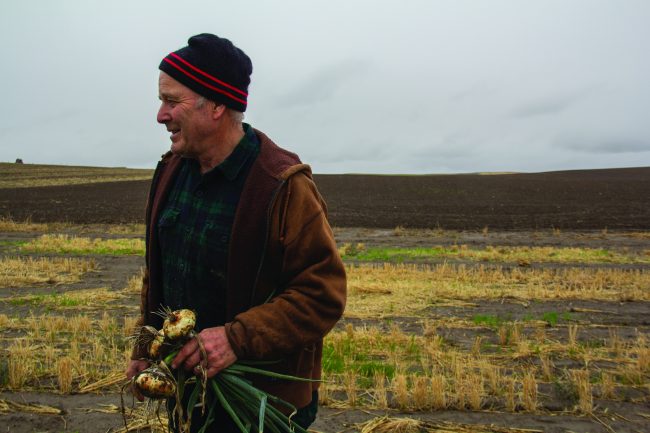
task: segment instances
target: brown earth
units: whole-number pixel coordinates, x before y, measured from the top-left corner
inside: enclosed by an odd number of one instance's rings
[[[78,433],[102,433],[114,431],[123,426],[122,416],[119,412],[107,413],[120,405],[119,398],[112,394],[88,394],[61,396],[54,394],[29,392],[15,393],[0,393],[0,399],[8,399],[19,402],[45,405],[61,409],[61,415],[41,415],[21,413],[0,414],[0,431],[11,433],[61,433],[65,432]],[[611,431],[592,418],[573,414],[567,414],[560,416],[542,413],[536,414],[519,414],[496,412],[478,412],[450,411],[406,413],[395,411],[388,414],[392,417],[406,417],[428,421],[446,421],[474,425],[492,425],[505,428],[531,429],[529,433],[556,433],[577,432],[606,433]],[[320,407],[317,421],[311,427],[310,431],[327,433],[342,432],[357,432],[355,425],[386,414],[386,412],[373,410],[344,410]],[[633,426],[616,417],[630,412],[635,409],[635,405],[621,402],[613,406],[612,416],[607,419],[607,425],[615,428],[615,432],[622,433],[647,432],[642,421],[637,421]],[[150,431],[142,428],[141,433]]]
[[[320,190],[328,203],[330,220],[333,226],[346,227],[394,228],[398,226],[418,228],[439,228],[459,230],[474,230],[486,227],[499,230],[558,229],[600,230],[605,229],[640,230],[650,228],[650,167],[636,168],[588,170],[554,172],[488,175],[469,174],[408,176],[384,175],[314,175]],[[14,189],[0,189],[0,216],[10,216],[17,220],[31,218],[33,222],[60,221],[79,223],[113,223],[142,222],[149,181],[123,181],[107,183]]]

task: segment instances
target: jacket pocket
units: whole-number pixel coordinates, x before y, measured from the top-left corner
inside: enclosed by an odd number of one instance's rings
[[[295,369],[294,370],[296,375],[303,377],[311,376],[311,372],[313,371],[315,362],[315,356],[316,352],[314,344],[304,347],[297,357]]]

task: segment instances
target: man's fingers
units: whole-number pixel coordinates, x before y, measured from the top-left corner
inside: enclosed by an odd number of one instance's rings
[[[212,377],[227,366],[225,363],[221,353],[216,351],[215,351],[208,354],[208,359],[202,360],[199,363],[199,357],[195,358],[195,363],[191,365],[195,374],[199,374],[201,370],[200,369],[200,365],[202,365],[206,372],[208,377]]]
[[[197,342],[193,339],[186,343],[176,356],[172,362],[172,368],[176,369],[179,366],[186,362],[187,358],[189,357],[197,350],[198,346]]]
[[[149,362],[144,360],[131,360],[127,368],[126,375],[129,380],[131,380],[137,375],[144,370],[149,366]],[[138,389],[132,381],[131,386],[131,391],[135,398],[136,398],[140,401],[144,401],[144,396],[140,393]]]
[[[207,370],[205,370],[207,377],[210,378],[214,376],[226,367],[223,362],[219,361],[212,361],[214,362],[208,364],[207,366]],[[200,367],[198,366],[197,365],[194,369],[195,374],[199,374],[200,372]]]
[[[132,384],[131,389],[133,394],[136,398],[138,400],[141,402],[144,401],[144,397],[139,391],[136,385],[134,384]]]
[[[207,375],[208,378],[211,378],[215,376],[221,369],[214,367],[210,367],[207,371],[206,375]]]
[[[201,359],[200,351],[196,350],[193,354],[188,357],[183,364],[186,370],[190,370],[194,368],[200,364],[202,364],[205,366],[207,362]]]
[[[209,378],[213,376],[223,369],[235,362],[237,358],[229,344],[223,327],[217,327],[213,328],[207,328],[200,332],[198,338],[200,337],[204,352],[200,347],[196,338],[187,342],[179,352],[172,362],[172,367],[177,368],[182,365],[186,369],[198,373],[196,367],[200,364],[205,368]]]
[[[128,366],[126,371],[126,375],[127,379],[131,380],[131,379],[149,366],[149,362],[142,360],[131,360]]]

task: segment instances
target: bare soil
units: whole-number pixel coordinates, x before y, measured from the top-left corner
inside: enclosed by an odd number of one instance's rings
[[[1,392],[0,399],[8,399],[23,403],[33,403],[55,407],[61,410],[60,415],[41,415],[21,413],[0,414],[0,431],[14,433],[56,432],[93,433],[101,433],[113,431],[123,425],[122,415],[114,409],[120,405],[119,398],[112,394],[87,394],[60,396],[55,394],[29,392],[13,393]],[[612,432],[594,418],[570,414],[560,416],[543,413],[529,415],[484,411],[480,412],[442,411],[430,413],[407,413],[395,411],[388,414],[392,417],[407,417],[428,421],[449,421],[455,423],[486,425],[493,425],[505,428],[518,428],[550,433],[581,432]],[[312,425],[311,430],[321,432],[356,432],[355,425],[386,414],[386,412],[373,410],[343,410],[321,407],[316,422]],[[636,423],[627,422],[619,417],[638,409],[636,405],[620,402],[613,407],[612,413],[604,422],[614,431],[622,433],[648,432],[642,418],[638,417]]]
[[[399,226],[418,228],[469,230],[483,229],[518,230],[550,229],[597,230],[607,229],[640,230],[650,228],[650,167],[490,175],[469,174],[408,176],[388,175],[315,175],[315,180],[328,205],[331,225],[341,227],[393,228]],[[12,189],[0,189],[0,216],[10,216],[17,220],[31,218],[33,222],[114,223],[142,222],[149,186],[149,181],[123,181],[104,183]]]
[[[464,230],[474,230],[486,227],[503,230],[542,229],[553,227],[563,229],[641,229],[649,226],[650,207],[647,199],[650,195],[650,167],[629,169],[583,170],[558,172],[487,175],[466,174],[462,175],[400,176],[348,175],[343,176],[329,175],[317,176],[316,181],[330,205],[330,217],[335,226],[437,228]]]

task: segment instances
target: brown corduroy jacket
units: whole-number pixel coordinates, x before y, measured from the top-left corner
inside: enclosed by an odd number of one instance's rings
[[[309,166],[302,164],[296,155],[278,147],[264,134],[256,130],[260,143],[260,152],[248,175],[235,216],[229,250],[226,299],[226,334],[238,359],[277,361],[264,368],[306,378],[319,379],[321,374],[322,340],[343,314],[346,298],[346,280],[344,267],[337,250],[332,231],[327,221],[326,206],[313,181]],[[141,296],[141,323],[161,327],[161,319],[152,313],[160,308],[162,300],[161,262],[156,223],[179,168],[180,157],[167,153],[159,164],[153,178],[147,209],[147,236],[146,269]],[[318,382],[303,382],[254,378],[254,383],[260,388],[285,400],[299,408],[309,404]],[[139,358],[143,348],[135,348],[133,358]]]

